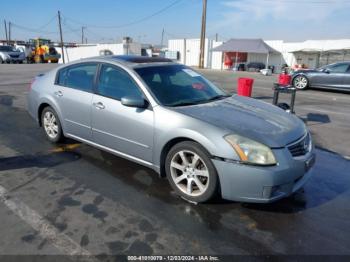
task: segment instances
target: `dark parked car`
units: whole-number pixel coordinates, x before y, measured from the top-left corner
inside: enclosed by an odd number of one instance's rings
[[[350,91],[350,62],[341,62],[324,66],[318,69],[313,70],[309,70],[305,69],[296,71],[292,77],[292,82],[295,87],[299,89],[303,89],[315,87],[320,88],[332,89],[336,89],[344,91]]]
[[[265,64],[260,62],[251,62],[247,64],[247,67],[248,71],[257,71],[257,72],[263,69],[265,69]]]

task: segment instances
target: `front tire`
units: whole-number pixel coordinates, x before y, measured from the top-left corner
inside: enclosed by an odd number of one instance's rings
[[[205,202],[213,198],[218,191],[218,177],[216,169],[211,160],[209,155],[203,147],[197,143],[189,141],[185,141],[175,145],[169,152],[166,158],[165,164],[166,170],[166,174],[170,184],[177,194],[189,201],[198,203]]]
[[[307,76],[301,75],[297,75],[293,80],[293,86],[296,88],[300,90],[305,90],[308,86],[309,82],[307,78],[305,77]]]
[[[57,143],[63,140],[64,136],[63,137],[62,127],[59,119],[56,112],[55,112],[53,108],[48,106],[42,111],[41,118],[42,127],[43,127],[45,133],[48,140],[53,143]]]

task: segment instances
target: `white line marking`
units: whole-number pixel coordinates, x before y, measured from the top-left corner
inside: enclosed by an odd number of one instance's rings
[[[57,248],[63,252],[68,255],[79,255],[84,256],[84,259],[89,259],[90,261],[94,261],[93,255],[88,251],[84,249],[77,243],[65,234],[60,232],[44,218],[35,211],[30,208],[25,204],[19,200],[15,198],[9,197],[8,192],[4,187],[0,185],[0,201],[6,205],[10,210],[35,230],[39,232],[39,234],[42,238],[46,239]]]

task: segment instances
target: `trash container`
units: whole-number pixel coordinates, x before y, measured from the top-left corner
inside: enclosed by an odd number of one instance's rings
[[[254,81],[254,79],[248,78],[239,78],[238,80],[238,84],[237,93],[238,95],[243,96],[251,97],[252,93],[252,89]]]
[[[260,70],[260,71],[263,75],[268,76],[272,75],[272,73],[271,69],[264,69]]]
[[[279,75],[278,83],[281,85],[282,85],[286,86],[291,84],[291,75],[282,73],[282,74]]]

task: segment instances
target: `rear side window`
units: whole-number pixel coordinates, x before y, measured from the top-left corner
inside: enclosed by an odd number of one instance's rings
[[[84,64],[76,65],[71,67],[65,68],[59,71],[56,83],[60,85],[72,88],[79,90],[88,92],[92,92],[93,88],[94,78],[96,73],[97,65],[96,63],[90,63],[88,64]]]
[[[63,68],[65,69],[61,69],[58,73],[58,74],[56,82],[57,85],[65,86],[66,77],[67,69],[68,68]]]

